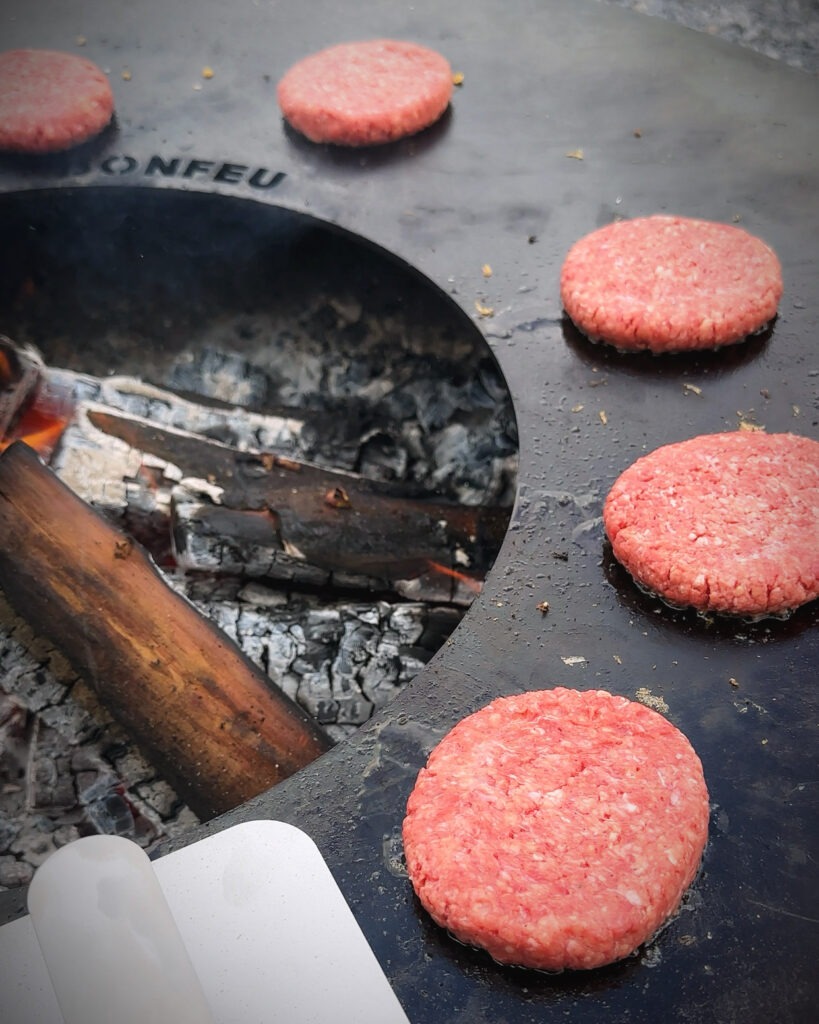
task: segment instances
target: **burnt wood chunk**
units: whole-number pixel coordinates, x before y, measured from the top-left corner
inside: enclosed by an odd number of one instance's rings
[[[190,503],[175,511],[173,526],[178,563],[185,568],[212,571],[249,572],[245,558],[230,551],[256,549],[257,574],[300,579],[306,566],[316,573],[315,584],[343,581],[346,585],[393,589],[409,580],[419,580],[419,600],[425,596],[420,581],[431,575],[446,580],[445,597],[436,590],[434,600],[451,600],[456,588],[453,583],[467,577],[467,604],[473,599],[501,543],[508,521],[509,509],[451,504],[424,497],[407,496],[405,487],[368,480],[356,474],[328,469],[273,453],[244,451],[181,431],[163,429],[144,420],[94,408],[88,411],[89,420],[98,430],[178,466],[186,477],[205,481],[208,493],[218,492],[217,502]]]
[[[17,441],[0,458],[0,584],[10,604],[36,631],[58,646],[109,709],[132,734],[199,816],[206,819],[240,804],[296,772],[329,748],[330,741],[318,725],[255,667],[230,640],[169,587],[141,548],[91,509],[46,468],[31,449]]]

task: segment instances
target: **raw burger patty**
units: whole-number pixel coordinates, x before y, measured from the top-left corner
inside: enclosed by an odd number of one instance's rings
[[[452,71],[446,59],[433,50],[412,43],[386,40],[372,40],[334,46],[302,59],[284,75],[278,86],[278,100],[286,121],[313,141],[349,146],[361,146],[389,142],[417,132],[438,120],[448,105],[452,91]]]
[[[783,291],[781,269],[777,256],[765,243],[737,227],[700,220],[660,215],[612,223],[580,239],[568,252],[561,274],[561,297],[566,312],[579,329],[593,340],[604,341],[622,350],[649,350],[656,353],[712,348],[737,342],[763,327],[774,317]]]
[[[28,153],[49,153],[75,146],[97,135],[107,125],[114,113],[114,98],[109,82],[102,70],[89,60],[53,50],[8,50],[0,55],[0,150]]]
[[[660,448],[638,460],[618,478],[604,502],[603,520],[614,554],[640,585],[679,606],[689,605],[701,610],[752,616],[784,613],[819,596],[819,442],[797,435],[742,431],[701,436]]]
[[[686,738],[662,716],[644,706],[602,691],[582,692],[559,688],[503,697],[460,722],[433,751],[410,796],[402,831],[409,875],[419,899],[436,922],[466,944],[481,947],[499,962],[553,971],[599,967],[626,956],[651,937],[676,909],[697,870],[707,837],[708,796],[699,759]]]

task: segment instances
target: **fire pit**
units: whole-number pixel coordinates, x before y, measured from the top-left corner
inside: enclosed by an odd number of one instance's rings
[[[20,407],[14,433],[44,450],[55,473],[92,506],[148,550],[171,583],[211,618],[336,742],[350,734],[413,678],[449,634],[479,591],[505,532],[514,495],[516,456],[515,426],[508,392],[485,340],[443,295],[391,258],[299,214],[224,198],[171,192],[88,189],[0,197],[0,220],[9,259],[3,267],[5,327],[18,343],[4,342],[6,364],[17,369]],[[135,636],[161,596],[155,589],[139,614],[117,626],[114,592],[123,586],[138,609],[142,584],[130,573],[105,596],[117,563],[87,577],[86,593],[60,624],[46,591],[39,627],[101,697],[101,707],[81,683],[72,698],[50,668],[54,658],[32,651],[13,615],[6,620],[6,740],[16,751],[5,772],[6,847],[0,850],[0,880],[25,881],[48,853],[71,838],[98,831],[127,835],[150,848],[206,817],[266,788],[263,766],[256,782],[235,781],[222,796],[202,774],[205,738],[184,765],[167,755],[177,742],[163,735],[168,708],[143,725],[137,713],[152,687],[125,649],[105,664],[103,651],[118,651],[118,633]],[[88,567],[84,547],[97,527],[89,517],[32,574],[46,578],[56,562]],[[15,605],[29,620],[36,600],[28,591]],[[115,676],[125,673],[128,693],[108,693]],[[42,505],[60,507],[60,493],[43,490]],[[47,532],[57,534],[68,510],[57,511]],[[71,636],[100,632],[74,649]],[[4,572],[9,588],[23,566]],[[83,627],[84,604],[95,608]]]
[[[89,56],[109,68],[117,96],[118,124],[94,146],[55,160],[0,165],[4,221],[23,237],[33,209],[88,215],[103,192],[105,218],[90,221],[88,236],[105,237],[143,191],[147,209],[164,201],[201,212],[214,194],[255,239],[257,218],[313,217],[396,256],[409,281],[418,271],[469,320],[496,359],[514,406],[521,450],[514,509],[497,559],[462,621],[415,678],[355,732],[301,771],[238,808],[161,845],[158,855],[253,817],[296,823],[316,840],[412,1021],[539,1021],[550,1012],[583,1021],[807,1021],[819,995],[814,968],[816,906],[815,668],[819,654],[816,603],[783,622],[720,622],[677,611],[639,593],[611,559],[599,525],[602,500],[616,476],[642,452],[695,434],[751,426],[816,436],[819,404],[814,283],[817,262],[816,79],[720,41],[592,2],[513,3],[500,14],[488,4],[334,5],[160,5],[145,0],[119,13],[95,3],[84,24],[60,6],[46,24],[21,7],[6,45],[70,47],[81,33]],[[406,798],[433,743],[458,720],[496,695],[551,685],[603,688],[662,706],[702,756],[713,807],[703,870],[684,909],[646,949],[606,971],[552,978],[500,967],[442,935],[415,902],[401,860],[400,827]],[[727,351],[670,360],[621,356],[590,344],[565,324],[556,289],[562,257],[576,237],[613,218],[668,211],[741,224],[773,245],[784,262],[785,296],[771,333]],[[339,151],[309,144],[282,126],[274,104],[275,81],[295,58],[332,42],[376,34],[412,38],[444,51],[464,77],[448,115],[429,132],[381,150]],[[8,336],[25,324],[51,367],[70,367],[74,346],[61,343],[60,324],[92,308],[81,288],[66,287],[35,328],[34,298],[47,282],[34,278],[27,300],[14,250],[3,256],[17,288],[2,301],[14,316],[0,328]],[[139,328],[132,352],[143,378],[186,365],[195,380],[204,376],[204,345],[173,363],[191,334],[178,303],[160,348],[146,346],[158,333],[140,328],[141,303],[130,301],[124,321]],[[127,254],[137,286],[196,282],[196,245],[165,276],[142,262],[138,248]],[[395,467],[395,448],[380,439],[366,452],[369,465]],[[0,894],[6,919],[24,913],[23,890]],[[114,245],[96,255],[102,270],[115,277],[122,253]],[[258,267],[231,280],[239,307]],[[173,369],[162,385],[188,392],[192,380]],[[332,308],[336,324],[356,321],[345,302]],[[125,322],[115,317],[91,333],[101,339]],[[239,337],[233,356],[244,358],[255,339]],[[205,298],[224,281],[198,283]]]

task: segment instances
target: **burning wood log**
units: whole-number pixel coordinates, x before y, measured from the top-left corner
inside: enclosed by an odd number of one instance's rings
[[[147,556],[125,535],[98,516],[51,473],[26,445],[17,441],[0,458],[0,578],[9,603],[39,632],[58,646],[111,710],[151,753],[157,765],[200,817],[211,817],[241,803],[292,774],[328,749],[330,742],[318,725],[264,677],[236,647],[167,586]]]
[[[233,573],[241,571],[291,580],[295,574],[311,583],[398,590],[409,581],[438,578],[433,599],[471,604],[505,532],[509,511],[479,506],[461,506],[405,496],[395,487],[270,453],[244,451],[185,432],[159,428],[143,419],[91,408],[87,416],[94,428],[177,466],[187,478],[200,481],[203,498],[189,487],[175,502],[173,528],[177,560],[183,568]],[[254,551],[250,559],[232,554],[235,548]]]

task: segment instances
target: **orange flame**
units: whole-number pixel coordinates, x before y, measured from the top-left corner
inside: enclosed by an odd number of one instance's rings
[[[32,448],[44,459],[49,458],[67,425],[67,420],[47,417],[32,409],[24,414],[12,432],[0,441],[0,453],[8,447],[15,441],[22,440]]]

